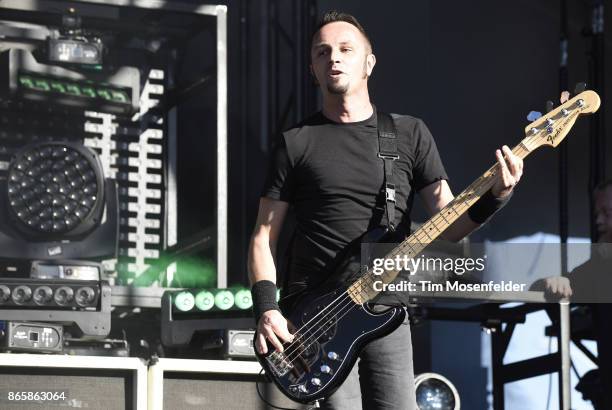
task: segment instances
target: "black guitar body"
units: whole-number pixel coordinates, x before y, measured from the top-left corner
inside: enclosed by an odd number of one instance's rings
[[[382,312],[372,312],[366,304],[356,304],[347,293],[348,286],[344,285],[330,290],[330,286],[322,286],[310,292],[304,293],[293,303],[290,312],[283,312],[296,331],[293,342],[284,344],[284,352],[278,352],[268,343],[269,354],[257,356],[263,368],[282,392],[292,400],[303,403],[310,403],[330,396],[346,379],[364,346],[369,342],[393,332],[404,320],[407,312],[401,307],[392,307]],[[353,263],[358,252],[352,252],[337,269],[344,269],[357,266]]]

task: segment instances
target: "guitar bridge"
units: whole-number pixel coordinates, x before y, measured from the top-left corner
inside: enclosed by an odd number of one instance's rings
[[[289,371],[293,369],[293,365],[287,359],[284,353],[276,351],[267,356],[266,358],[271,370],[277,377],[281,377],[288,373]]]

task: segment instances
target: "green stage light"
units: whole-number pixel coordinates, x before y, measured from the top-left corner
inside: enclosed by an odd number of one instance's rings
[[[215,298],[212,292],[206,290],[202,290],[196,294],[195,299],[195,304],[198,309],[202,311],[207,311],[213,308],[215,302]]]
[[[244,310],[249,309],[253,306],[252,300],[251,293],[249,290],[245,289],[240,289],[235,293],[234,297],[235,301],[235,305],[240,309]]]
[[[234,296],[232,292],[226,289],[222,289],[217,292],[215,296],[215,306],[219,309],[223,310],[227,310],[234,306]]]
[[[186,312],[192,310],[195,304],[195,299],[192,293],[185,291],[176,294],[174,299],[174,303],[177,309]]]
[[[78,82],[67,79],[47,78],[32,74],[19,74],[18,80],[21,87],[25,89],[40,92],[62,94],[76,96],[88,99],[95,99],[122,104],[127,104],[131,103],[129,93],[125,90],[108,87],[108,85],[100,85],[89,82]]]

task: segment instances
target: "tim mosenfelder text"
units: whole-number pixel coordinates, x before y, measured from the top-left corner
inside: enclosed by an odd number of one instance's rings
[[[420,270],[453,272],[458,275],[474,271],[482,272],[485,268],[486,255],[480,258],[446,258],[421,256],[417,258],[411,258],[406,255],[398,255],[391,258],[378,258],[373,260],[372,271],[374,275],[380,276],[387,271],[407,271],[413,276]],[[404,280],[397,283],[385,283],[381,280],[372,282],[375,291],[440,291],[471,292],[483,291],[487,292],[496,291],[525,291],[526,284],[502,281],[498,282],[489,281],[488,283],[461,283],[454,281],[447,281],[443,284],[421,279],[417,283]]]

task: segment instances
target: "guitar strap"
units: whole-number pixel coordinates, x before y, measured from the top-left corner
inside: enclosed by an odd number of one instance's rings
[[[392,233],[396,229],[395,222],[396,187],[394,175],[394,163],[399,157],[396,138],[397,134],[394,122],[390,114],[385,113],[378,111],[377,116],[378,142],[379,142],[378,157],[383,160],[384,170],[384,178],[383,189],[381,193],[385,199],[385,211],[381,223],[387,226]]]

